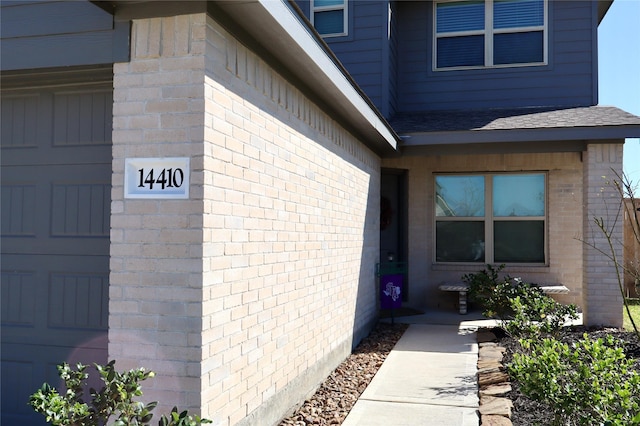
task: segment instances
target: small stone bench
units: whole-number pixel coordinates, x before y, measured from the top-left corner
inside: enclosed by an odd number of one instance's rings
[[[467,314],[467,294],[469,290],[469,285],[464,283],[443,283],[438,287],[440,291],[453,292],[459,292],[459,314]],[[569,289],[563,285],[540,285],[539,288],[546,294],[565,294],[569,293]]]

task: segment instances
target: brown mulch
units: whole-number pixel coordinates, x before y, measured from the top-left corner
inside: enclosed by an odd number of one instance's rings
[[[362,340],[350,356],[336,368],[322,384],[312,397],[307,400],[291,415],[281,421],[280,426],[333,425],[340,425],[344,420],[359,397],[371,381],[391,350],[407,328],[406,324],[392,324],[379,323],[369,336]]]

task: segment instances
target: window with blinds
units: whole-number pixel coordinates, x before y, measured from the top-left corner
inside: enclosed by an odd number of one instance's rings
[[[438,1],[434,3],[434,68],[438,70],[442,69],[526,65],[546,65],[547,0],[465,0],[463,1]]]
[[[318,33],[324,37],[337,36],[342,36],[347,35],[347,0],[312,0],[311,5],[311,21]]]

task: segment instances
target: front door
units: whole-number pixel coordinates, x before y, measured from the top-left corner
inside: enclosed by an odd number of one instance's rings
[[[391,262],[407,262],[407,171],[399,169],[383,169],[381,175],[381,185],[380,262],[383,264]],[[409,291],[409,287],[405,277],[404,288],[402,294],[402,300],[406,302]]]

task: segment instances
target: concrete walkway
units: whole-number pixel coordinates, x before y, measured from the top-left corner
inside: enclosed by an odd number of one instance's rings
[[[444,312],[434,312],[420,316],[396,318],[395,322],[411,324],[382,365],[380,369],[343,422],[343,426],[394,426],[408,425],[479,426],[478,405],[478,391],[476,378],[478,349],[475,333],[478,327],[491,325],[478,314],[461,315]]]

